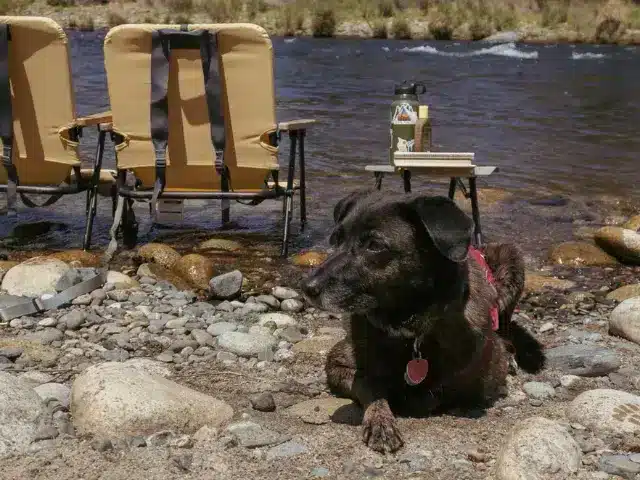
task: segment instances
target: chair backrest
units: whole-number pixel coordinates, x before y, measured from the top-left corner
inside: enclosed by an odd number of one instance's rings
[[[155,31],[170,32],[184,30],[191,32],[207,31],[217,41],[210,61],[217,62],[221,92],[221,103],[224,120],[224,163],[230,169],[233,188],[248,187],[258,188],[267,171],[278,168],[277,155],[278,149],[270,144],[269,136],[276,131],[274,78],[273,73],[273,50],[269,36],[263,28],[253,24],[195,24],[186,26],[138,24],[117,26],[109,31],[104,42],[105,62],[114,130],[124,136],[125,140],[118,152],[118,169],[134,169],[148,187],[152,185],[155,156],[151,133],[152,61],[152,38]],[[220,180],[214,169],[216,155],[212,140],[210,114],[208,107],[202,56],[199,48],[180,47],[177,40],[170,50],[167,94],[168,114],[167,187],[193,189],[219,188]]]
[[[74,124],[76,116],[68,43],[64,30],[53,20],[43,17],[0,16],[0,24],[8,26],[8,66],[14,134],[13,162],[17,167],[20,183],[28,185],[58,184],[66,179],[70,172],[70,167],[80,165],[77,146],[62,139],[59,130]],[[0,183],[6,183],[7,177],[5,169],[0,166]]]

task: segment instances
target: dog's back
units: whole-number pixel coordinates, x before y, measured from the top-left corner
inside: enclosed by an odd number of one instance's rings
[[[499,311],[499,328],[497,332],[507,343],[514,354],[519,367],[530,373],[536,373],[544,368],[545,360],[544,353],[540,344],[524,327],[512,320],[513,313],[524,290],[525,276],[525,269],[522,252],[514,245],[506,243],[491,243],[486,245],[483,252],[487,263],[493,274],[494,283],[497,293],[497,300]]]

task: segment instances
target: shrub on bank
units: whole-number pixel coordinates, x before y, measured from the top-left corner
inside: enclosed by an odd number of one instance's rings
[[[312,31],[314,37],[334,37],[337,22],[334,10],[329,8],[317,10],[313,14]]]
[[[388,35],[387,22],[381,19],[378,19],[371,23],[372,37],[378,39],[387,39]]]
[[[407,19],[403,17],[398,17],[393,20],[391,31],[392,29],[392,34],[394,39],[411,39],[411,31]]]

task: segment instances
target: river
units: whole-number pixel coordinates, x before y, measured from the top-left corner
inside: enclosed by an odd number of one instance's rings
[[[300,236],[294,223],[294,250],[325,242],[334,202],[353,188],[372,184],[372,176],[363,171],[366,164],[386,161],[388,134],[387,114],[395,83],[405,80],[422,81],[428,90],[420,99],[429,105],[436,151],[471,151],[476,153],[476,164],[500,166],[500,172],[479,185],[511,192],[511,200],[497,208],[481,204],[485,230],[491,239],[518,238],[531,254],[541,256],[550,243],[570,239],[575,226],[607,223],[617,215],[631,213],[640,199],[640,51],[640,47],[580,45],[537,45],[377,40],[297,39],[274,38],[278,119],[315,118],[318,123],[309,133],[307,144],[309,228]],[[79,115],[94,113],[109,108],[102,54],[103,32],[69,32]],[[22,248],[59,248],[80,246],[83,226],[84,197],[66,198],[48,209],[21,210],[20,223],[53,221],[43,234]],[[232,204],[235,232],[253,234],[268,244],[276,244],[281,226],[279,205],[267,201],[255,209]],[[184,228],[220,228],[219,202],[187,203]],[[94,238],[99,247],[106,246],[111,219],[109,199],[101,199]],[[139,207],[142,241],[153,237],[148,234],[148,210]],[[84,136],[83,158],[90,163],[94,133]],[[413,190],[438,191],[424,179],[416,178]],[[401,190],[401,180],[393,177],[384,183],[385,190]],[[5,216],[0,232],[4,236],[12,230]],[[108,153],[105,167],[114,167],[113,155]],[[286,162],[286,150],[281,157],[281,166]]]

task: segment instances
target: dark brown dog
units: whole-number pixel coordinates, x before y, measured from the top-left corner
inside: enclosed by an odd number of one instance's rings
[[[536,372],[544,366],[542,347],[525,329],[511,322],[511,315],[523,290],[524,268],[518,249],[510,245],[489,245],[484,252],[495,277],[494,286],[488,282],[486,270],[468,254],[473,227],[471,219],[446,197],[406,196],[390,199],[377,193],[357,192],[340,201],[334,210],[335,228],[330,241],[336,249],[319,268],[304,280],[302,288],[310,302],[329,311],[349,313],[348,336],[329,352],[326,367],[328,385],[335,395],[351,398],[364,408],[363,441],[373,449],[381,452],[398,450],[404,443],[393,414],[427,414],[439,408],[487,404],[504,392],[509,361],[508,344],[513,344],[517,361],[524,370]],[[490,311],[495,304],[499,306],[500,330],[493,332]]]

